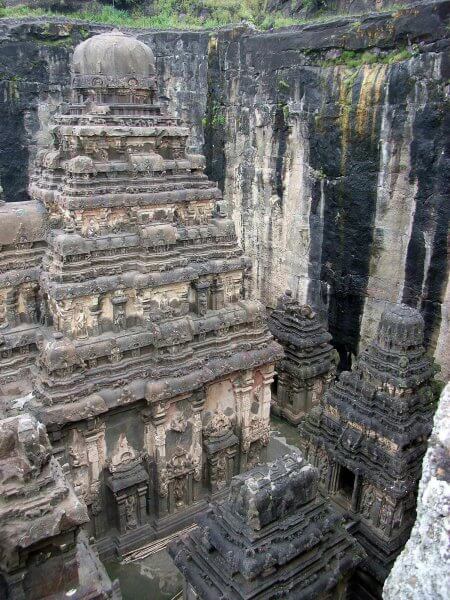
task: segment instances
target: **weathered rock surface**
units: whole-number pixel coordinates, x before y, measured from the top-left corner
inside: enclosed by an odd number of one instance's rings
[[[417,518],[409,540],[394,566],[385,584],[383,596],[384,600],[444,600],[450,597],[450,425],[450,385],[447,385],[442,394],[434,420],[435,424],[423,465],[422,477],[419,487]]]
[[[322,491],[337,505],[342,507],[351,518],[352,524],[350,529],[370,557],[362,566],[352,590],[356,599],[381,598],[382,585],[409,536],[415,519],[416,490],[420,479],[422,461],[431,432],[434,409],[432,383],[435,368],[432,360],[424,353],[423,342],[424,323],[419,311],[403,304],[383,312],[376,338],[359,356],[351,372],[343,372],[338,380],[325,394],[319,406],[312,409],[300,424],[300,445],[308,460],[320,469]]]
[[[301,17],[306,16],[310,17],[316,14],[323,15],[323,14],[360,13],[385,10],[391,7],[400,4],[394,0],[269,0],[267,9],[270,11],[280,11],[288,15]],[[404,0],[401,5],[419,4],[418,0]],[[421,3],[425,0],[420,0]]]
[[[360,17],[348,17],[264,34],[243,27],[217,32],[139,32],[139,38],[155,49],[159,86],[169,98],[172,113],[193,124],[190,145],[198,152],[204,141],[209,175],[220,182],[226,200],[231,203],[239,236],[255,267],[255,287],[269,307],[288,286],[302,303],[323,304],[328,313],[330,330],[344,362],[371,338],[386,303],[402,301],[423,311],[428,341],[443,369],[442,380],[450,376],[449,304],[447,235],[450,209],[445,199],[449,189],[449,160],[444,144],[448,129],[445,107],[448,73],[448,0],[441,0],[387,13]],[[45,143],[49,135],[36,133],[49,119],[49,109],[68,97],[69,72],[68,63],[74,46],[85,37],[110,28],[83,23],[3,20],[0,26],[0,171],[7,201],[27,199],[28,167],[39,145]]]

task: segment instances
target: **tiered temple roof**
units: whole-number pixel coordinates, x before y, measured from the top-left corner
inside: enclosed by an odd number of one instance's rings
[[[39,152],[36,171],[30,187],[33,202],[0,206],[0,263],[4,265],[0,295],[0,380],[4,385],[0,398],[5,414],[14,414],[24,405],[47,426],[58,459],[69,466],[75,489],[89,507],[91,534],[100,537],[113,530],[109,540],[123,540],[122,549],[178,527],[213,494],[223,489],[235,474],[260,460],[269,441],[270,386],[273,379],[273,362],[283,354],[266,326],[264,306],[248,297],[250,263],[238,245],[233,222],[228,216],[218,187],[204,175],[204,157],[188,151],[189,130],[160,103],[156,77],[156,61],[151,48],[134,38],[115,31],[87,39],[73,51],[72,101],[62,106],[51,124],[52,147]]]
[[[280,414],[296,425],[303,415],[319,402],[326,388],[335,376],[337,359],[336,353],[330,344],[331,336],[326,330],[318,315],[310,305],[301,305],[293,299],[291,291],[287,290],[285,294],[278,300],[277,306],[272,312],[269,319],[269,327],[276,340],[281,343],[286,354],[276,365],[278,374],[276,390],[273,400],[272,409],[276,414]]]

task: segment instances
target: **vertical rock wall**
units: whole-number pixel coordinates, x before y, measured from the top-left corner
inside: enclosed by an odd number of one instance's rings
[[[387,14],[367,17],[340,18],[335,21],[263,33],[240,27],[218,32],[168,32],[140,31],[138,36],[155,50],[160,84],[174,113],[195,125],[190,145],[198,149],[204,142],[210,176],[219,182],[230,204],[240,239],[253,262],[255,291],[269,307],[288,286],[301,302],[315,302],[328,316],[330,330],[343,359],[343,366],[372,336],[385,303],[402,301],[421,309],[425,318],[429,344],[443,367],[442,379],[450,377],[448,254],[449,193],[449,160],[445,145],[449,125],[445,110],[448,75],[448,28],[449,0],[440,0]],[[0,173],[7,201],[25,200],[29,168],[38,144],[45,144],[46,136],[37,133],[53,109],[68,93],[70,55],[76,42],[108,28],[80,23],[4,20],[0,24]]]
[[[448,178],[449,159],[446,150],[445,88],[447,35],[443,27],[449,6],[447,2],[421,9],[406,9],[389,16],[370,17],[361,21],[340,19],[331,25],[309,25],[297,29],[263,34],[234,32],[222,34],[216,47],[223,87],[211,103],[216,103],[216,113],[223,114],[223,148],[216,148],[212,158],[222,151],[224,192],[231,205],[243,245],[254,261],[255,288],[267,306],[272,306],[284,288],[290,287],[301,302],[310,301],[327,311],[331,332],[344,360],[372,337],[386,302],[405,302],[423,311],[429,342],[448,371],[446,286],[448,278]]]

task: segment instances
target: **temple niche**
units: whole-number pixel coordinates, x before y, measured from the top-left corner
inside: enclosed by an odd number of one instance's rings
[[[122,597],[117,583],[111,583],[104,569],[81,528],[88,520],[87,506],[76,496],[61,467],[52,455],[52,449],[43,425],[30,415],[0,419],[0,597],[12,600],[38,600],[42,598],[59,598],[73,596],[80,600],[118,600]]]
[[[182,527],[215,496],[223,494],[233,476],[263,460],[269,439],[270,393],[275,363],[283,354],[268,330],[263,306],[247,296],[250,262],[243,254],[219,190],[203,173],[204,158],[188,151],[189,130],[159,102],[154,55],[149,47],[132,37],[115,32],[93,36],[75,48],[72,64],[72,102],[62,106],[51,127],[53,146],[39,153],[30,191],[33,201],[19,205],[0,205],[0,260],[3,265],[0,305],[1,401],[6,414],[14,414],[23,406],[45,424],[57,459],[66,466],[76,493],[87,505],[89,514],[88,533],[96,538],[102,557],[121,552]]]
[[[276,365],[277,374],[273,385],[272,404],[272,413],[283,417],[296,426],[303,416],[319,403],[329,385],[335,379],[337,362],[337,353],[330,344],[331,336],[326,330],[313,308],[308,305],[301,305],[293,299],[291,291],[287,290],[283,296],[279,298],[276,308],[272,312],[269,319],[269,327],[276,340],[284,347],[285,355]]]
[[[215,600],[220,597],[229,600],[284,598],[289,599],[346,600],[349,577],[365,555],[358,543],[342,527],[342,517],[338,516],[317,492],[318,472],[298,453],[283,456],[271,464],[258,466],[247,473],[233,477],[228,499],[219,503],[215,502],[198,518],[199,526],[170,544],[169,551],[185,579],[184,600]]]
[[[423,318],[417,310],[404,305],[395,305],[386,309],[382,316],[376,337],[365,351],[361,353],[351,372],[343,372],[337,382],[328,390],[319,406],[314,408],[300,425],[300,443],[309,461],[319,469],[321,490],[349,515],[349,530],[366,550],[368,557],[363,563],[352,585],[352,598],[380,598],[382,585],[395,559],[408,538],[415,518],[416,492],[428,438],[431,432],[434,407],[432,381],[435,369],[423,346],[424,325]]]

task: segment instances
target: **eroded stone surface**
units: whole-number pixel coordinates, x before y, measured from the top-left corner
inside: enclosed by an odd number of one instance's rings
[[[209,175],[219,181],[232,210],[239,238],[254,266],[255,290],[266,305],[272,307],[288,286],[300,302],[328,308],[328,328],[343,360],[341,368],[350,368],[350,359],[375,336],[377,324],[386,305],[404,302],[420,309],[426,320],[426,340],[442,368],[442,381],[450,377],[448,254],[448,153],[446,149],[446,97],[449,0],[439,0],[365,16],[340,16],[331,22],[317,22],[279,31],[259,32],[245,26],[217,32],[139,31],[138,35],[155,53],[160,93],[168,99],[171,113],[191,124],[189,145],[199,153],[204,141]],[[29,168],[39,147],[49,142],[48,121],[57,104],[70,97],[70,59],[74,46],[91,35],[109,30],[107,26],[48,19],[3,20],[0,24],[1,61],[0,66],[0,164],[7,201],[26,199]],[[373,0],[350,3],[372,7]]]
[[[9,600],[33,600],[62,597],[67,594],[83,600],[112,598],[118,600],[121,596],[116,584],[112,585],[85,535],[79,529],[89,520],[86,506],[76,495],[57,461],[52,455],[52,449],[44,426],[29,414],[0,420],[0,596]]]
[[[92,37],[76,47],[73,60],[72,97],[51,123],[52,147],[39,153],[30,192],[35,202],[3,205],[6,249],[15,260],[7,264],[5,277],[9,284],[2,296],[4,353],[2,377],[6,387],[2,400],[6,413],[13,414],[25,404],[46,425],[59,460],[68,467],[76,491],[89,507],[89,532],[102,540],[105,553],[113,549],[112,540],[121,551],[177,527],[203,506],[205,499],[226,487],[233,475],[261,460],[269,440],[270,387],[273,377],[273,363],[283,353],[268,331],[263,306],[249,297],[249,262],[236,242],[235,230],[217,187],[203,173],[204,157],[187,149],[189,129],[167,111],[167,102],[159,100],[153,51],[139,40],[117,31]],[[31,268],[17,269],[17,256],[23,245],[34,261]],[[24,395],[23,384],[27,362],[33,381],[33,395]],[[35,242],[45,257],[32,254]],[[34,366],[29,354],[37,348],[37,360]]]
[[[269,323],[270,329],[276,340],[281,343],[285,351],[285,357],[275,365],[277,370],[276,387],[272,396],[272,412],[281,415],[294,424],[298,424],[303,416],[314,406],[318,404],[329,384],[335,377],[338,359],[337,354],[330,344],[331,336],[324,327],[318,315],[310,305],[301,305],[293,299],[291,290],[287,290],[278,301],[276,309],[271,312]]]

